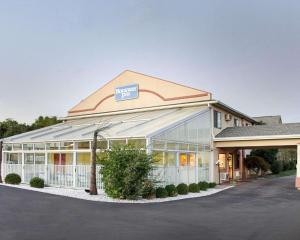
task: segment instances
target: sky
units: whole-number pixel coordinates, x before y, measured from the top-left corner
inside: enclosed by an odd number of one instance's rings
[[[21,122],[30,123],[40,115],[57,116],[61,117],[66,116],[69,109],[123,71],[129,69],[211,92],[213,97],[251,116],[272,115],[282,115],[284,122],[300,122],[300,1],[284,0],[280,1],[274,0],[209,0],[205,1],[197,0],[121,0],[117,1],[87,0],[0,0],[0,121],[10,117]]]

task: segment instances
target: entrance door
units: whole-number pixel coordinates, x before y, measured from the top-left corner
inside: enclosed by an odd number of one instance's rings
[[[227,158],[228,168],[229,179],[233,179],[233,156],[232,154],[228,154]]]
[[[179,153],[179,182],[182,182],[187,184],[192,183],[194,183],[196,180],[196,174],[195,170],[196,162],[196,155],[193,153]]]

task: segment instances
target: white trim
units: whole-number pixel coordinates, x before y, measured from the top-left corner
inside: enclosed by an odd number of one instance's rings
[[[231,141],[243,141],[254,140],[252,141],[259,140],[276,140],[291,139],[295,139],[299,138],[300,140],[300,135],[294,134],[290,134],[292,135],[285,135],[263,136],[254,136],[236,137],[219,138],[215,138],[212,140],[216,142]]]

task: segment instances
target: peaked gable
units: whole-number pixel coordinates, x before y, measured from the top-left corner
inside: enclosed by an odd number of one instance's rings
[[[174,104],[211,100],[211,93],[192,88],[168,81],[127,70],[122,73],[71,109],[68,113],[69,117],[73,116],[94,114],[136,109],[151,107],[156,107]]]

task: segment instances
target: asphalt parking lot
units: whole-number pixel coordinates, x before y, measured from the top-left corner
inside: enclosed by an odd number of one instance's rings
[[[10,239],[33,240],[52,240],[69,239],[76,240],[103,239],[108,240],[112,239],[149,240],[167,239],[228,240],[262,239],[267,240],[300,239],[300,191],[294,190],[294,177],[284,177],[286,178],[263,179],[250,182],[208,197],[163,203],[147,204],[122,204],[93,202],[69,198],[2,186],[0,186],[0,240]]]

